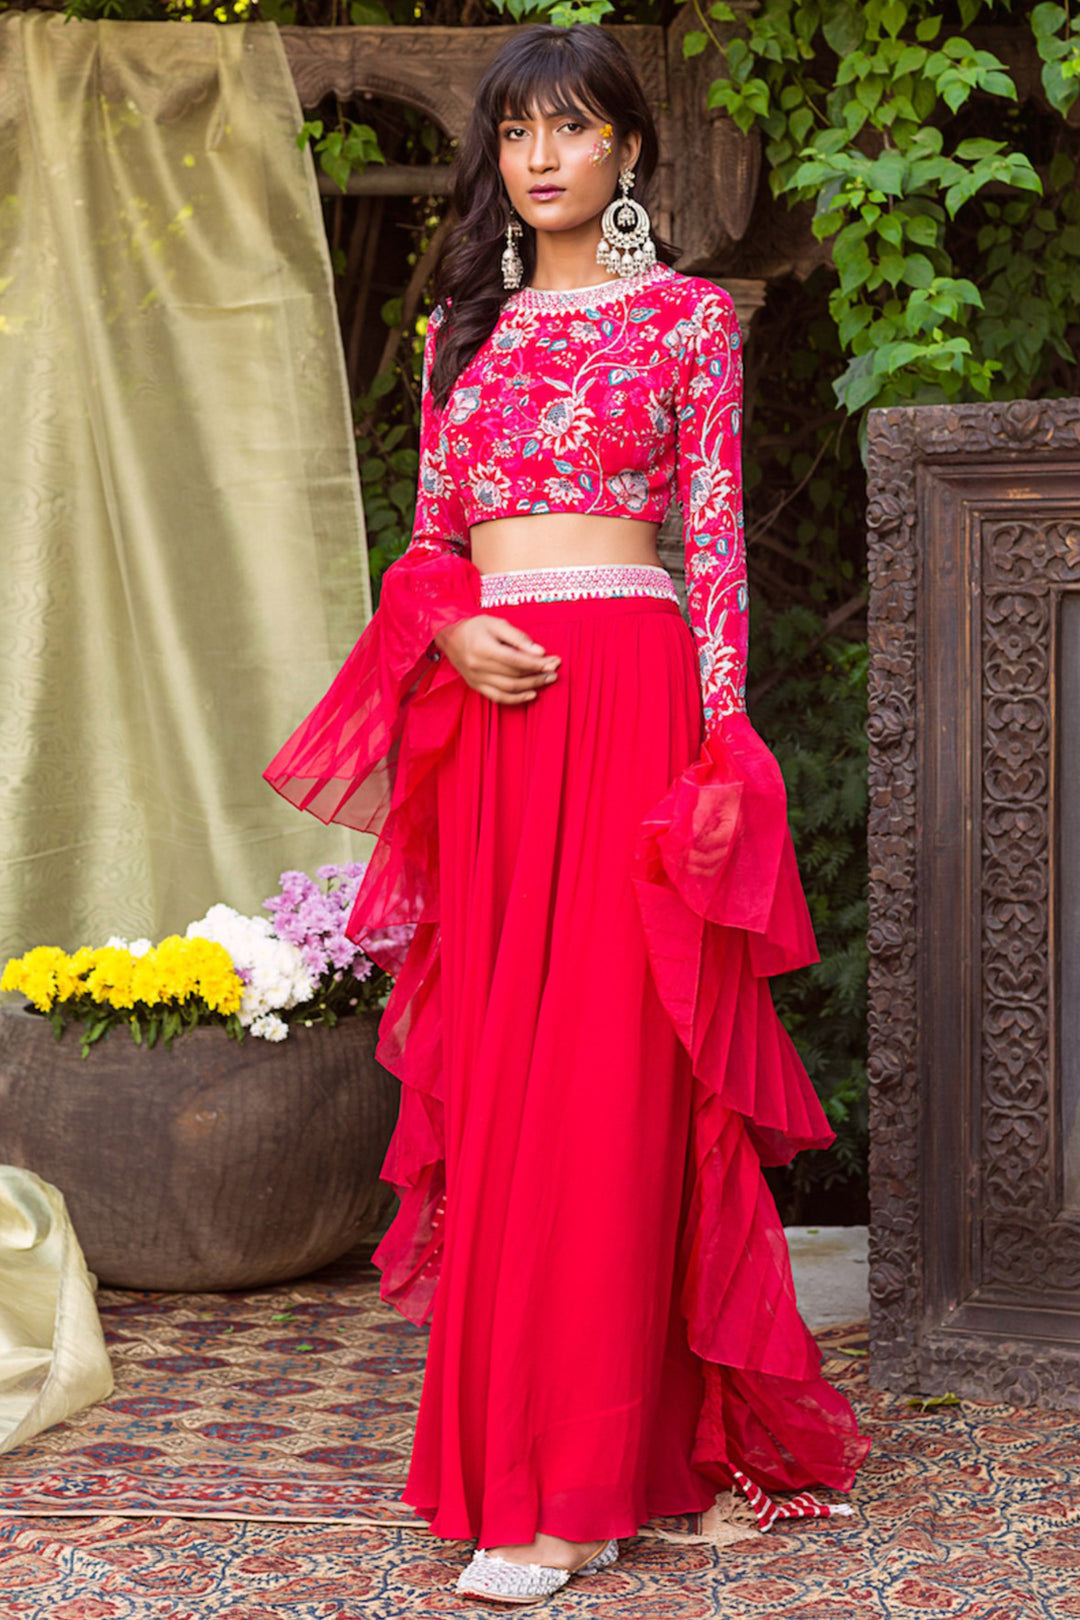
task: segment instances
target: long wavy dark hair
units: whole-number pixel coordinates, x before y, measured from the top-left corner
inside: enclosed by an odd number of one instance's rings
[[[493,330],[507,293],[502,286],[501,259],[511,207],[499,169],[499,122],[533,115],[583,117],[589,112],[611,122],[617,142],[636,132],[642,137],[631,196],[643,202],[658,159],[658,141],[654,120],[632,63],[610,30],[593,23],[568,26],[532,25],[513,36],[491,62],[479,84],[470,123],[457,158],[452,204],[455,217],[435,274],[435,297],[447,310],[447,320],[438,343],[431,378],[432,400],[443,406],[456,379]],[[519,247],[526,285],[536,266],[536,232],[524,222]],[[653,232],[657,257],[672,264],[678,252]]]

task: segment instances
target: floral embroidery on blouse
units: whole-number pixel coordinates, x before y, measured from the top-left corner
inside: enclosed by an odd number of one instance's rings
[[[477,391],[464,390],[459,401],[456,390],[452,410],[437,412],[430,393],[430,378],[436,337],[443,320],[441,309],[437,309],[429,320],[425,341],[421,375],[420,441],[417,498],[409,550],[425,549],[463,553],[468,549],[469,524],[462,501],[457,466],[451,466],[452,453],[447,432],[447,424],[468,420],[470,402],[475,394],[474,410],[479,407],[480,397]]]
[[[659,265],[625,281],[563,295],[524,290],[507,298],[492,334],[460,375],[442,412],[432,406],[428,385],[442,309],[429,319],[423,367],[419,488],[413,544],[468,552],[470,525],[512,515],[578,511],[661,521],[674,495],[682,512],[689,617],[698,655],[706,731],[744,707],[748,610],[741,488],[742,351],[738,324],[729,295],[714,284]]]

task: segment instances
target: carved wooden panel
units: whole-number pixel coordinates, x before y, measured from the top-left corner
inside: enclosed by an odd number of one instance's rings
[[[880,1387],[1080,1406],[1080,765],[1080,400],[875,411],[870,416],[871,864],[871,1378]]]
[[[331,92],[343,100],[367,93],[409,103],[423,111],[451,135],[459,138],[467,124],[474,88],[486,61],[485,35],[506,34],[508,29],[482,30],[430,27],[284,27],[279,31],[301,105],[310,111]]]

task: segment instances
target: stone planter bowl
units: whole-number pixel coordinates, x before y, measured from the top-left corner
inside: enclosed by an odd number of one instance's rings
[[[177,1037],[170,1051],[136,1046],[125,1029],[116,1029],[81,1058],[78,1026],[70,1026],[58,1043],[47,1020],[16,1003],[0,1007],[0,1161],[31,1170],[62,1191],[90,1269],[107,1285],[132,1289],[194,1291],[241,1289],[303,1275],[339,1256],[378,1227],[394,1196],[378,1177],[397,1114],[400,1083],[374,1060],[377,1014],[357,1015],[334,1028],[294,1026],[280,1044],[251,1037],[233,1042],[221,1027],[203,1026]]]

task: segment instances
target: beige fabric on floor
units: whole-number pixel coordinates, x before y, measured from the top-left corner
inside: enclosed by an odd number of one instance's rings
[[[256,912],[284,869],[358,857],[365,843],[295,812],[262,781],[261,770],[325,688],[371,613],[352,426],[327,248],[311,159],[294,141],[302,117],[277,31],[270,25],[74,22],[52,13],[13,13],[0,18],[0,867],[0,957],[42,942],[67,947],[179,930],[217,900]]]
[[[0,1165],[0,1454],[6,1451],[112,1392],[112,1372],[94,1300],[95,1281],[87,1268],[61,1192],[27,1170]]]

